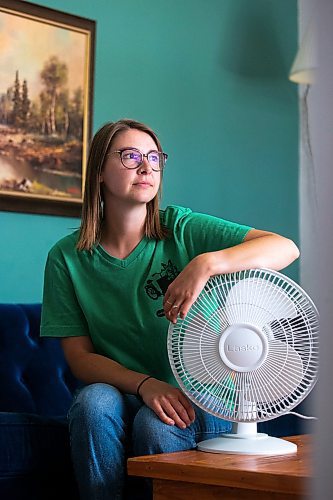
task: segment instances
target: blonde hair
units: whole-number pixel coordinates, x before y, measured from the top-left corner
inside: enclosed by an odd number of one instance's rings
[[[92,141],[88,157],[84,197],[82,209],[82,215],[78,241],[77,246],[77,250],[90,250],[100,241],[103,219],[102,196],[100,185],[100,176],[105,162],[106,156],[110,149],[111,143],[117,133],[131,129],[137,129],[150,135],[156,144],[158,150],[162,152],[162,146],[155,132],[143,123],[128,119],[123,119],[116,122],[107,123],[97,131]],[[167,229],[161,225],[159,213],[159,199],[161,195],[161,183],[159,189],[155,197],[147,204],[147,212],[145,224],[145,236],[149,238],[160,240],[165,238],[168,233]]]

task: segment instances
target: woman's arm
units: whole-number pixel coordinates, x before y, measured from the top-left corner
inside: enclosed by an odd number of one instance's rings
[[[239,271],[254,268],[269,268],[275,270],[279,270],[291,264],[299,255],[299,250],[292,240],[274,233],[253,229],[247,233],[243,243],[220,251],[203,253],[192,260],[169,286],[164,298],[164,310],[168,319],[175,323],[178,315],[183,319],[211,276]]]
[[[243,243],[227,249],[216,252],[212,252],[209,259],[212,273],[211,275],[222,274],[253,268],[267,268],[275,270],[283,269],[299,257],[299,250],[293,241],[277,234],[260,230],[252,229],[247,234]]]
[[[61,342],[65,357],[74,375],[79,379],[86,383],[95,383],[100,382],[107,383],[116,387],[123,393],[136,394],[138,386],[147,375],[130,370],[118,363],[102,355],[97,354],[89,337],[84,336],[62,338]],[[166,383],[150,377],[140,388],[140,395],[144,401],[158,416],[162,421],[170,425],[175,425],[181,428],[185,428],[193,422],[195,417],[194,411],[192,405],[183,393],[178,389]]]

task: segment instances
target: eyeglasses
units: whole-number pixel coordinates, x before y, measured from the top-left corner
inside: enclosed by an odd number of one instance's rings
[[[110,155],[114,153],[119,154],[121,162],[124,167],[128,169],[136,169],[142,165],[144,158],[146,158],[151,166],[152,170],[157,171],[161,171],[164,167],[168,157],[166,153],[154,150],[150,151],[146,154],[144,154],[139,150],[135,148],[124,148],[126,149],[117,150],[108,154]]]

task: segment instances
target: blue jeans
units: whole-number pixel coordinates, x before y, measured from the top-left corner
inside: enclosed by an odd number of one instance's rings
[[[134,395],[124,395],[111,385],[100,383],[95,383],[85,387],[77,394],[69,411],[69,423],[72,459],[81,500],[119,500],[127,497],[125,485],[132,481],[132,492],[128,494],[128,498],[145,500],[151,497],[149,482],[126,477],[126,460],[128,456],[134,456],[187,450],[195,448],[197,443],[202,440],[215,437],[230,430],[231,424],[207,413],[195,406],[196,417],[195,422],[185,429],[163,423],[150,408],[145,405]]]

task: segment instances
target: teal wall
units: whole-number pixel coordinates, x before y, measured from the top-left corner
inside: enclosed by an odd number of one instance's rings
[[[157,131],[170,158],[165,173],[163,205],[174,203],[264,229],[280,232],[298,241],[298,118],[296,85],[289,82],[287,77],[297,46],[297,1],[282,0],[149,0],[45,0],[39,4],[97,20],[95,88],[93,122],[95,131],[106,121],[129,117],[147,122]],[[41,301],[43,272],[47,251],[53,243],[79,225],[79,219],[0,212],[0,302]],[[298,266],[294,264],[285,272],[297,280]]]

